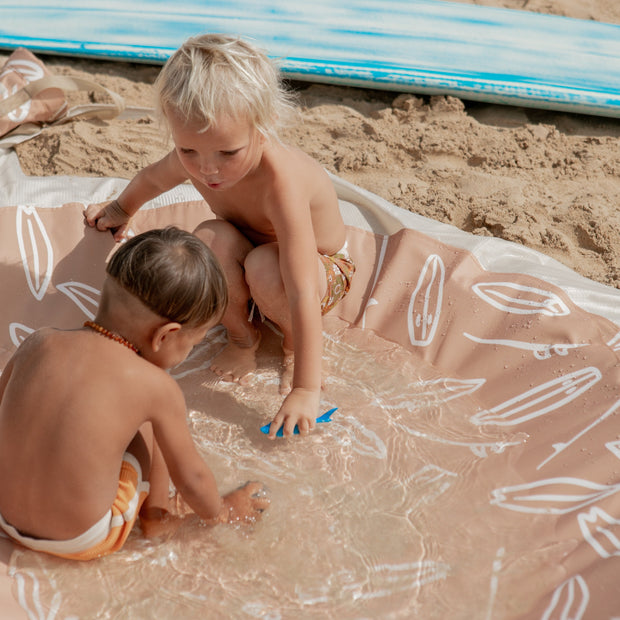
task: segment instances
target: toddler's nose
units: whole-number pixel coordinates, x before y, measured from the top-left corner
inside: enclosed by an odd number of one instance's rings
[[[219,171],[218,166],[216,162],[212,160],[202,159],[200,163],[200,172],[204,175],[216,175]]]

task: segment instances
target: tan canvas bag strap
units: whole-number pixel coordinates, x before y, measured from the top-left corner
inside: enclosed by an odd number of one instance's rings
[[[27,84],[18,91],[0,102],[0,116],[4,115],[21,106],[45,89],[52,88],[57,88],[67,91],[79,91],[83,90],[94,91],[107,94],[112,100],[114,104],[103,104],[94,111],[89,111],[89,115],[95,115],[101,118],[113,118],[122,112],[125,107],[124,99],[116,93],[92,81],[76,77],[54,75],[44,77]]]
[[[0,138],[0,149],[5,149],[9,148],[41,133],[41,125],[36,123],[23,123],[7,133]]]
[[[0,138],[0,150],[10,148],[35,136],[42,133],[42,127],[40,123],[23,123],[7,133]],[[111,104],[86,104],[70,108],[61,119],[48,123],[48,127],[69,122],[75,119],[81,119],[93,117],[102,118],[101,110],[107,105],[108,110],[113,107]],[[127,106],[117,117],[121,119],[129,119],[142,118],[154,113],[153,108],[149,107]]]

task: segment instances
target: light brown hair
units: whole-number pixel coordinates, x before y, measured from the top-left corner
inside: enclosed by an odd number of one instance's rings
[[[152,311],[162,317],[189,327],[197,327],[220,319],[228,303],[227,283],[221,266],[209,248],[194,235],[173,226],[147,231],[130,239],[116,251],[107,265],[106,272],[124,289],[133,295]]]

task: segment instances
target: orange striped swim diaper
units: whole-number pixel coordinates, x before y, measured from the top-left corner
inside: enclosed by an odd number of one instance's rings
[[[123,457],[119,478],[119,484],[116,498],[110,510],[95,524],[81,535],[69,540],[47,540],[24,536],[0,516],[0,527],[15,541],[30,549],[69,559],[80,560],[90,560],[115,552],[122,547],[135,523],[142,505],[148,494],[150,487],[149,482],[143,480],[141,467],[137,459],[127,451]]]

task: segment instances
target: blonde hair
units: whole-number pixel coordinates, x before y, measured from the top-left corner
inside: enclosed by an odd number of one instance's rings
[[[224,113],[234,119],[248,119],[261,134],[278,139],[277,128],[290,118],[295,110],[293,94],[284,88],[279,71],[265,53],[240,38],[221,34],[204,34],[187,40],[169,59],[161,71],[155,83],[157,98],[157,110],[161,120],[166,121],[166,111],[171,109],[189,122],[204,123],[204,131]]]
[[[209,248],[194,235],[173,226],[162,229],[153,229],[131,238],[114,253],[105,270],[123,289],[138,299],[148,308],[160,317],[191,327],[199,327],[222,317],[228,301],[227,282],[221,266]]]

